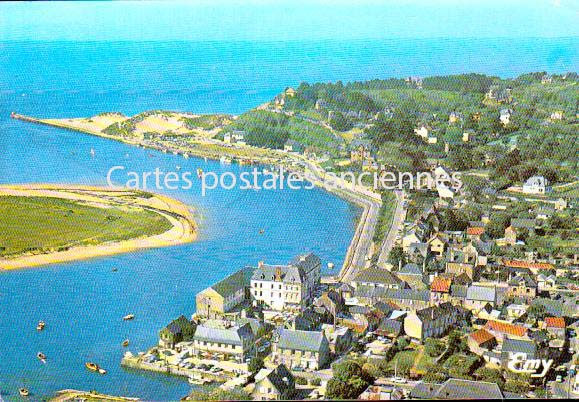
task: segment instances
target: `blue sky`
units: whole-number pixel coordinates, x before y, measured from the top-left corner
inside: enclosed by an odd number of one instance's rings
[[[250,40],[262,40],[266,41],[346,39],[504,37],[579,37],[579,5],[577,0],[467,0],[396,0],[320,1],[286,0],[276,1],[254,0],[244,1],[204,0],[189,2],[161,1],[123,2],[0,2],[0,40]]]

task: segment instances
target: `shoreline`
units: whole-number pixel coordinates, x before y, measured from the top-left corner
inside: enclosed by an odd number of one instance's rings
[[[254,163],[288,167],[283,162],[303,162],[316,177],[313,183],[317,187],[341,198],[347,202],[354,205],[362,210],[353,236],[348,247],[344,261],[340,270],[331,276],[337,281],[343,281],[347,279],[360,269],[365,268],[370,259],[368,255],[372,248],[372,239],[380,207],[382,203],[381,195],[365,188],[353,188],[349,186],[339,189],[335,187],[326,185],[323,178],[325,171],[317,165],[301,156],[291,154],[277,150],[266,150],[274,155],[266,158],[255,155],[240,158],[232,153],[227,153],[228,150],[242,149],[252,151],[267,152],[262,149],[250,146],[242,148],[221,146],[225,154],[214,153],[202,148],[202,143],[195,147],[189,147],[185,150],[163,144],[163,146],[145,141],[131,140],[97,131],[71,125],[63,122],[68,119],[43,119],[12,113],[11,118],[19,120],[69,130],[124,143],[128,145],[151,149],[167,153],[171,152],[176,155],[197,157],[218,160],[223,156],[232,157],[244,161],[248,160]]]
[[[0,258],[0,271],[5,271],[29,268],[51,264],[71,262],[152,248],[171,246],[191,242],[197,239],[197,226],[187,205],[163,195],[150,193],[145,193],[153,195],[144,203],[137,203],[138,206],[161,215],[171,223],[171,228],[163,233],[147,236],[143,236],[127,240],[105,242],[97,245],[74,246],[67,250],[46,253],[18,255],[12,258]],[[27,184],[23,185],[0,185],[0,196],[5,195],[32,197],[52,197],[78,201],[103,203],[103,195],[110,197],[110,193],[135,193],[127,188],[118,188],[76,185],[34,184]]]

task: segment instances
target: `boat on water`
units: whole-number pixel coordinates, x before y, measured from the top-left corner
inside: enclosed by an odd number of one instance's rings
[[[180,170],[181,168],[181,166],[180,165],[176,165],[176,170]]]
[[[203,170],[200,168],[198,168],[197,171],[197,177],[200,178],[201,178],[203,174]]]
[[[46,355],[44,353],[40,352],[37,353],[37,358],[44,363],[46,362]]]
[[[91,148],[90,153],[93,158],[95,156],[95,152],[94,148]]]
[[[106,370],[95,363],[91,362],[86,362],[85,365],[86,368],[91,371],[96,372],[103,375],[107,373],[107,371]]]
[[[259,229],[259,234],[263,234],[265,231],[265,229],[261,229],[260,231]]]
[[[39,321],[36,328],[38,331],[42,331],[43,330],[45,326],[45,322],[41,320],[42,321]]]
[[[127,347],[129,344],[129,339],[125,339],[122,343],[123,348],[124,347]]]
[[[329,269],[333,269],[335,265],[333,264],[335,263],[329,262],[327,265],[327,266]]]
[[[29,390],[26,388],[20,388],[19,390],[19,394],[24,397],[29,396],[30,394]]]
[[[129,314],[125,316],[124,315],[123,320],[127,321],[129,320],[133,320],[134,318],[134,314]]]
[[[117,272],[118,270],[118,268],[114,267],[112,270],[112,272]]]

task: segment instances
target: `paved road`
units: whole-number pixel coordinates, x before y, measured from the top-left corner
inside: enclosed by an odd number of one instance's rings
[[[406,215],[406,211],[404,207],[404,202],[405,196],[403,190],[395,190],[396,200],[396,208],[393,217],[391,228],[382,245],[378,259],[378,265],[383,268],[387,263],[389,254],[395,243],[396,237],[403,225]]]

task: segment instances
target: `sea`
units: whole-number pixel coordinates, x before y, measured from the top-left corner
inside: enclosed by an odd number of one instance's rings
[[[304,82],[354,81],[380,78],[437,75],[476,72],[510,78],[532,70],[559,73],[578,70],[578,38],[516,38],[474,39],[420,39],[292,42],[0,42],[0,184],[35,183],[69,183],[105,185],[107,170],[118,165],[137,171],[182,169],[240,173],[249,167],[166,154],[74,132],[12,120],[10,111],[45,118],[82,117],[113,111],[131,115],[152,109],[199,113],[240,114],[267,101],[286,88]],[[130,339],[129,350],[136,354],[156,344],[159,330],[175,317],[195,313],[195,293],[241,268],[263,260],[269,263],[286,263],[296,255],[311,251],[320,256],[325,267],[330,261],[340,268],[361,211],[339,198],[320,189],[264,191],[242,190],[214,190],[203,197],[198,183],[188,190],[161,191],[190,205],[199,221],[199,239],[194,243],[87,260],[0,273],[0,396],[6,400],[17,400],[19,387],[28,387],[32,400],[46,399],[59,390],[69,388],[159,400],[176,400],[186,395],[192,387],[184,380],[170,376],[120,368],[124,339]],[[86,361],[95,361],[109,371],[104,377],[83,368]],[[40,319],[46,322],[46,330],[37,333],[35,326]],[[35,357],[41,351],[48,357],[45,365]],[[133,313],[136,319],[126,323],[121,317]]]

